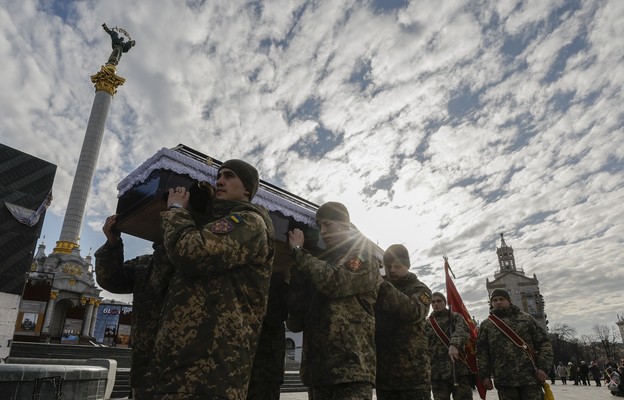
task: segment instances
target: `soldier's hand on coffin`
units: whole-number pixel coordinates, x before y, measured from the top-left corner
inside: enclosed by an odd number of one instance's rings
[[[183,208],[188,209],[190,194],[184,187],[179,186],[177,187],[168,189],[169,196],[168,194],[167,204],[168,208],[176,207],[179,208]]]
[[[214,198],[215,190],[211,184],[205,181],[197,181],[187,190],[190,194],[189,205],[188,209],[197,213],[203,216],[207,216],[211,214],[212,206],[212,202]]]
[[[116,222],[117,214],[113,214],[107,218],[104,225],[102,229],[107,239],[108,244],[112,245],[116,245],[119,243],[121,234],[115,227]]]
[[[295,247],[298,246],[303,246],[305,238],[303,233],[300,229],[296,228],[291,231],[288,232],[288,243],[291,250]]]

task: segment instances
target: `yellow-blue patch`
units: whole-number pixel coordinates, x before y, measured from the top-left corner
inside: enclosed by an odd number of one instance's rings
[[[212,233],[218,234],[222,234],[231,232],[235,228],[235,224],[238,224],[244,220],[239,214],[233,214],[226,217],[216,221],[212,223],[212,225],[210,229]]]

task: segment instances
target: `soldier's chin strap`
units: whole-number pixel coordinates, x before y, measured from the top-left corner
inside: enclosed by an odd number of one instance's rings
[[[533,350],[522,338],[517,335],[517,333],[502,320],[494,314],[490,314],[488,318],[501,332],[517,346],[521,348],[525,352],[529,358],[533,366],[535,371],[539,370],[538,369],[535,362],[535,355]]]

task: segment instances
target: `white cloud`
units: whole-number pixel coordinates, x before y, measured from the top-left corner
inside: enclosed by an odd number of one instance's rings
[[[262,178],[318,203],[334,199],[347,203],[357,225],[382,247],[403,242],[411,251],[414,268],[433,289],[442,289],[442,254],[446,253],[458,277],[458,287],[480,320],[487,314],[485,282],[497,269],[495,249],[499,231],[516,250],[518,266],[539,277],[551,323],[573,319],[583,333],[596,323],[612,323],[618,310],[614,304],[606,304],[600,315],[569,294],[570,286],[606,299],[624,277],[616,262],[621,248],[622,222],[623,97],[622,45],[624,5],[620,2],[507,1],[481,4],[413,2],[395,13],[376,13],[361,2],[206,2],[192,7],[165,0],[130,5],[123,1],[63,3],[68,15],[55,15],[51,4],[31,1],[0,5],[0,57],[5,60],[0,88],[0,141],[58,165],[51,213],[63,215],[95,92],[89,79],[109,57],[111,40],[99,26],[104,22],[126,28],[138,44],[121,59],[117,74],[127,79],[112,101],[82,235],[84,248],[100,246],[102,219],[116,208],[116,183],[159,149],[182,143],[219,159],[242,157],[259,166]],[[133,243],[128,252],[150,252],[144,242]],[[313,98],[314,105],[305,116],[293,114]],[[333,137],[319,142],[317,129],[331,130]]]

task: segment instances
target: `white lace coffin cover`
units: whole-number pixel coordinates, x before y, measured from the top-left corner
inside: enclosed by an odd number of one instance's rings
[[[119,197],[136,185],[144,182],[154,170],[164,169],[180,174],[185,174],[199,181],[206,181],[212,184],[216,181],[217,168],[170,149],[163,148],[147,160],[120,182],[117,187]],[[315,220],[315,210],[304,206],[282,196],[277,192],[261,183],[258,191],[252,203],[264,206],[270,211],[280,211],[284,216],[290,217],[311,227],[316,227]]]

